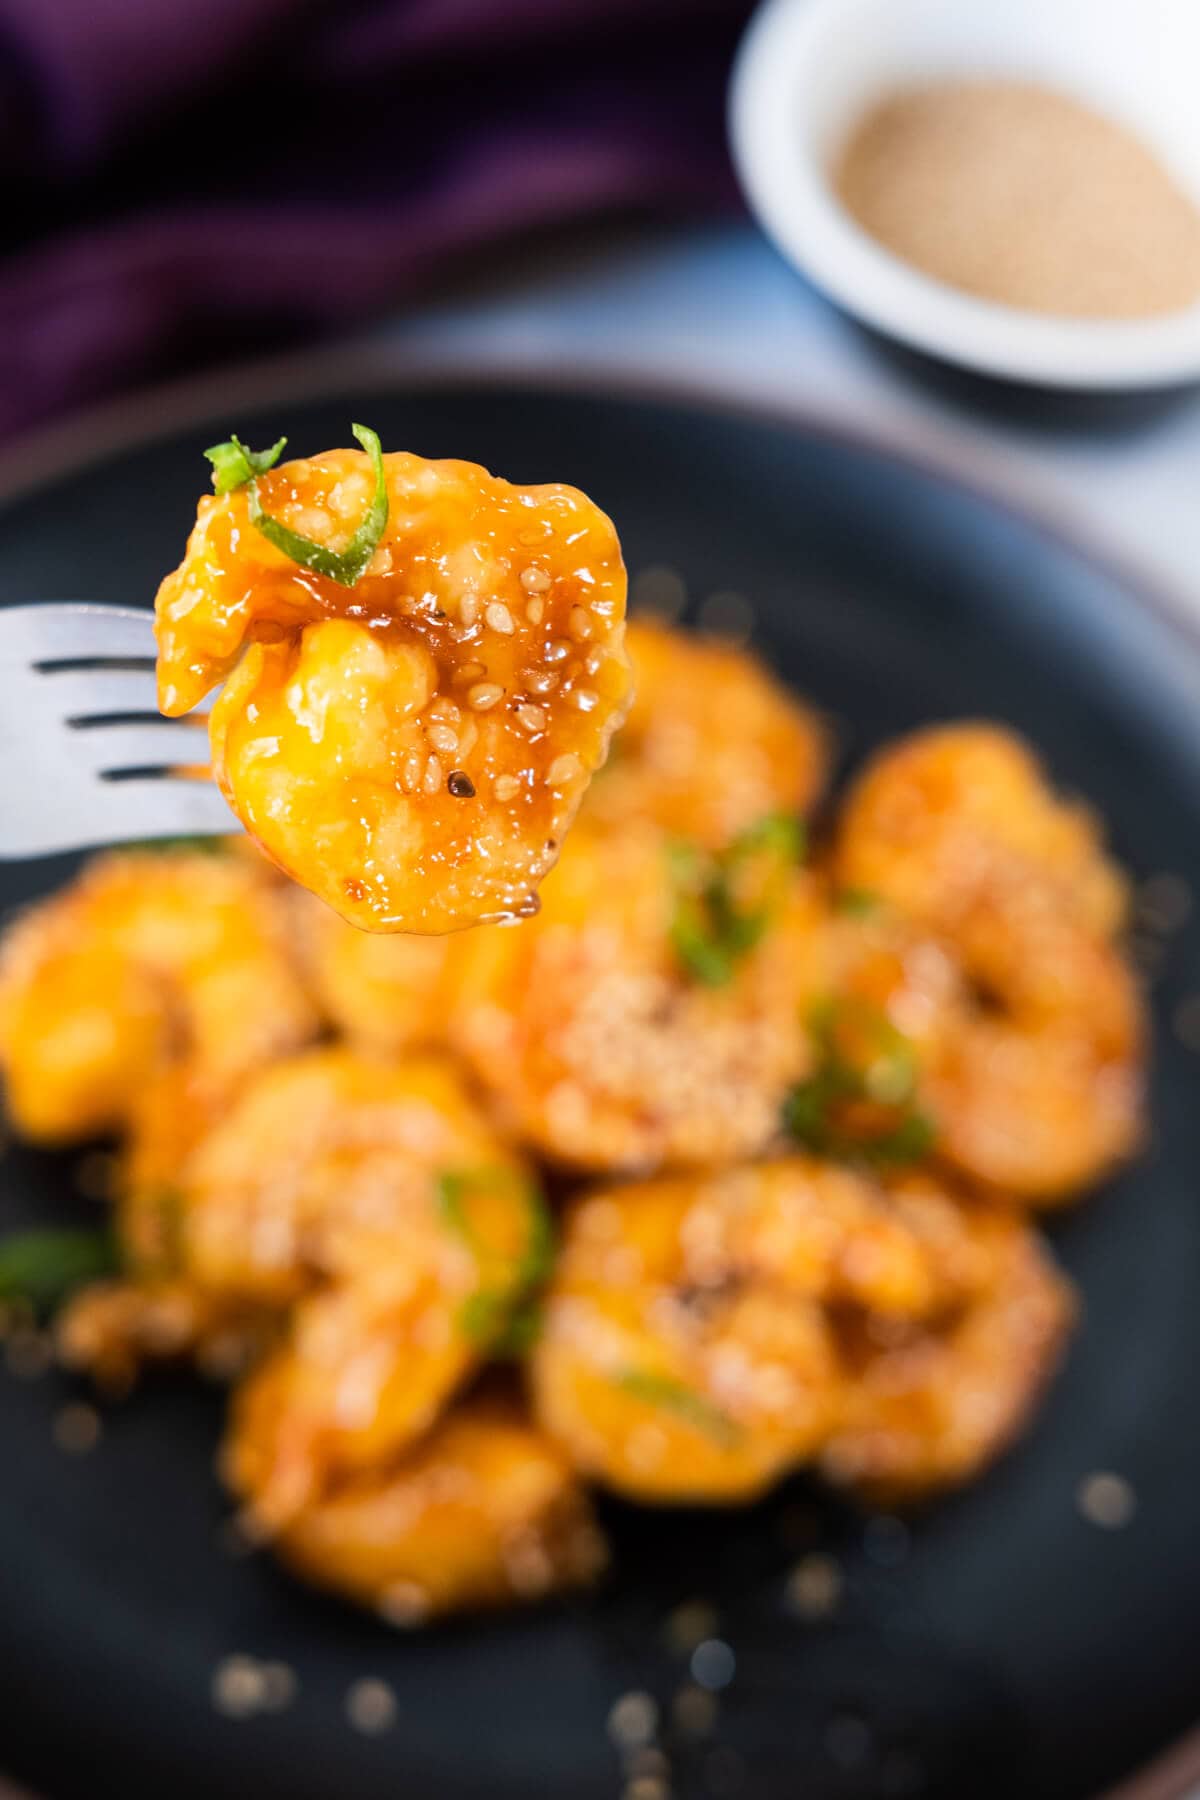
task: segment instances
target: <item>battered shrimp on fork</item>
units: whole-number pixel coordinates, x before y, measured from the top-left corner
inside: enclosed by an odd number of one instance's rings
[[[475,464],[382,453],[375,433],[355,426],[362,451],[341,450],[275,467],[285,439],[265,453],[248,452],[236,439],[211,451],[217,494],[203,498],[182,565],[162,582],[157,601],[159,701],[168,716],[184,714],[224,682],[209,719],[214,775],[235,812],[274,861],[354,924],[377,931],[439,933],[528,912],[629,703],[630,669],[623,643],[626,579],[614,526],[583,494],[568,486],[514,487]]]

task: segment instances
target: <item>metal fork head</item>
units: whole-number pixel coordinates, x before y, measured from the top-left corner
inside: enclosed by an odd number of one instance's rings
[[[12,860],[132,840],[229,834],[241,828],[207,775],[208,741],[202,717],[170,722],[158,714],[155,694],[153,616],[149,611],[93,605],[48,603],[0,608],[0,767],[8,772],[0,791],[0,860]]]

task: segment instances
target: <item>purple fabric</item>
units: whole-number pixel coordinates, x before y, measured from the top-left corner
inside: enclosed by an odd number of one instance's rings
[[[749,0],[0,0],[0,197],[5,211],[0,280],[0,436],[6,437],[62,409],[152,375],[251,347],[268,348],[368,317],[413,294],[455,260],[513,234],[615,208],[702,208],[733,203],[735,192],[725,150],[722,89]]]

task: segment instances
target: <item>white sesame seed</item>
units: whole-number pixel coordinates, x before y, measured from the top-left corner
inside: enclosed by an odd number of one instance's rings
[[[495,705],[502,699],[504,690],[498,683],[483,682],[477,684],[470,689],[467,696],[469,704],[477,711],[486,711]]]
[[[415,748],[409,750],[401,766],[400,775],[401,787],[406,794],[413,794],[420,785],[422,770],[421,753]]]
[[[498,801],[504,802],[514,797],[520,790],[522,784],[518,778],[509,774],[497,776],[493,783],[493,794]]]
[[[262,1669],[255,1659],[242,1655],[231,1655],[220,1662],[214,1672],[211,1685],[211,1697],[214,1708],[229,1718],[247,1718],[264,1704],[265,1683]]]
[[[570,654],[572,647],[570,643],[562,639],[554,639],[546,647],[544,653],[544,660],[550,664],[555,664],[565,661]]]
[[[392,1583],[382,1594],[378,1603],[378,1612],[387,1623],[402,1629],[410,1629],[422,1623],[429,1616],[430,1602],[427,1591],[417,1583],[404,1581]]]
[[[473,681],[486,673],[486,667],[484,663],[476,660],[470,660],[459,667],[455,672],[453,678],[456,684],[460,684]]]
[[[1076,1503],[1081,1514],[1090,1523],[1103,1529],[1119,1529],[1129,1524],[1133,1518],[1137,1507],[1137,1498],[1131,1484],[1120,1475],[1107,1471],[1098,1471],[1087,1476],[1080,1483],[1076,1491]]]
[[[435,723],[428,727],[426,735],[428,740],[435,750],[453,756],[457,753],[459,741],[457,733],[447,724]]]
[[[442,766],[436,754],[431,754],[427,761],[422,779],[422,785],[424,793],[432,795],[440,788],[442,780]]]
[[[578,757],[572,753],[564,753],[554,760],[547,773],[547,781],[550,786],[555,787],[567,785],[581,772],[581,765]]]
[[[820,1552],[814,1552],[802,1558],[791,1572],[786,1585],[786,1600],[790,1609],[802,1618],[815,1619],[826,1617],[835,1611],[841,1597],[842,1581],[840,1565],[834,1557]]]
[[[391,1728],[396,1721],[397,1707],[394,1692],[388,1684],[376,1678],[363,1678],[352,1684],[346,1695],[346,1710],[349,1721],[354,1728],[368,1735],[378,1735]]]
[[[551,586],[551,578],[547,573],[534,567],[528,567],[520,574],[520,582],[524,590],[530,594],[543,594],[548,591]]]
[[[62,1407],[55,1416],[53,1423],[53,1437],[58,1448],[69,1454],[85,1454],[95,1448],[101,1434],[101,1418],[92,1406],[81,1403],[72,1403]]]
[[[477,597],[470,594],[465,594],[460,598],[459,611],[459,621],[462,626],[469,629],[474,626],[478,616],[479,604]]]
[[[557,671],[551,670],[529,668],[521,670],[521,683],[532,692],[544,695],[553,691],[559,684],[561,677]]]
[[[594,710],[598,703],[598,696],[594,690],[580,687],[573,690],[571,694],[572,702],[577,709],[585,713]]]
[[[492,600],[486,607],[484,617],[489,628],[503,635],[511,635],[515,629],[511,613],[504,603]]]
[[[389,546],[381,545],[375,552],[367,568],[366,574],[373,576],[381,576],[391,572],[393,565],[393,555]]]
[[[723,1639],[709,1638],[697,1645],[691,1656],[689,1666],[692,1678],[700,1686],[709,1691],[718,1691],[729,1685],[736,1671],[736,1660],[733,1650]]]
[[[460,710],[453,700],[446,696],[439,696],[427,709],[426,718],[433,721],[440,721],[450,723],[456,723],[460,716]]]
[[[330,514],[323,509],[314,507],[304,507],[297,510],[292,517],[293,528],[302,534],[322,543],[333,528],[333,520]]]
[[[539,597],[529,600],[525,608],[526,617],[529,622],[536,625],[541,623],[544,615],[544,603]]]
[[[611,1707],[607,1721],[607,1731],[610,1739],[618,1748],[631,1749],[646,1744],[654,1737],[658,1723],[658,1705],[650,1694],[640,1690],[632,1690],[622,1695]]]
[[[519,723],[527,730],[531,732],[540,732],[545,728],[546,716],[544,709],[538,706],[527,703],[516,708],[516,717]]]
[[[572,638],[579,642],[586,641],[592,637],[594,628],[593,620],[588,610],[578,604],[571,608],[568,618],[568,630]]]

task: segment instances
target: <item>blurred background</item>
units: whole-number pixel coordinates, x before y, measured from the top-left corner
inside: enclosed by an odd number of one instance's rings
[[[779,0],[758,22],[759,56],[792,83],[773,139],[745,147],[776,101],[752,70],[742,84],[744,191],[728,145],[730,71],[752,10],[745,0],[168,0],[3,0],[0,4],[0,160],[6,203],[0,278],[0,451],[10,467],[37,468],[30,435],[114,398],[132,420],[147,385],[244,359],[364,338],[402,363],[486,363],[666,379],[819,410],[1027,497],[1086,529],[1187,599],[1199,548],[1191,468],[1200,437],[1194,346],[1175,359],[1185,378],[1058,383],[997,381],[965,371],[961,347],[939,359],[940,301],[925,278],[908,301],[918,352],[848,319],[809,278],[820,221],[787,223],[788,182],[803,186],[803,123],[831,90],[823,68],[864,63],[863,81],[888,84],[878,45],[893,46],[905,81],[946,66],[931,18],[947,21],[971,72],[1039,77],[1039,57],[1121,112],[1121,83],[1141,100],[1151,129],[1187,103],[1154,83],[1198,46],[1187,0],[1097,4],[921,6],[906,0]],[[829,54],[793,42],[807,12],[861,25]],[[758,213],[789,251],[786,260],[755,221]],[[1115,330],[1147,335],[1155,320]]]

